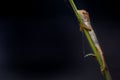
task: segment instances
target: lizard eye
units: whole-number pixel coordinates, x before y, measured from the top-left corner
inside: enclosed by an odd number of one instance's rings
[[[84,15],[87,15],[87,12],[85,11],[81,13]]]

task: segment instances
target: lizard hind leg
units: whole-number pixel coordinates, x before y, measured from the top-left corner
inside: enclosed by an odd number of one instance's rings
[[[95,57],[96,56],[92,53],[88,53],[90,54],[87,54],[84,56],[85,58],[91,56]]]
[[[100,67],[102,73],[103,72],[106,70],[106,65],[104,61],[103,63]]]

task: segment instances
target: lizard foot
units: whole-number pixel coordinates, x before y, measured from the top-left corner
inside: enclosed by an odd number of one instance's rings
[[[88,54],[84,56],[85,58],[91,56],[95,57],[95,55],[91,53]]]

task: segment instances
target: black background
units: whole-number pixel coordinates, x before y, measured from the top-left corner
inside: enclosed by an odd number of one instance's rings
[[[104,80],[100,73],[99,67],[96,61],[93,57],[84,58],[82,51],[82,36],[80,32],[77,20],[67,0],[35,0],[31,1],[7,1],[1,2],[1,12],[2,16],[0,16],[0,76],[1,80],[39,80],[94,80]],[[120,40],[119,34],[120,24],[119,17],[120,19],[119,5],[117,0],[112,1],[108,0],[74,0],[79,9],[84,9],[88,11],[90,15],[92,24],[95,31],[99,40],[101,46],[107,63],[112,76],[113,80],[119,80],[120,76],[120,64],[119,62],[120,58],[119,44],[120,44],[119,40]],[[85,53],[89,52],[87,49]]]

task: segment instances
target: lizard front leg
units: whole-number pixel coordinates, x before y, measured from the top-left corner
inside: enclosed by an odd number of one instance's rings
[[[80,26],[80,30],[82,33],[83,29],[87,29],[85,30],[91,31],[91,29],[88,25],[87,28],[85,25],[81,23]]]

